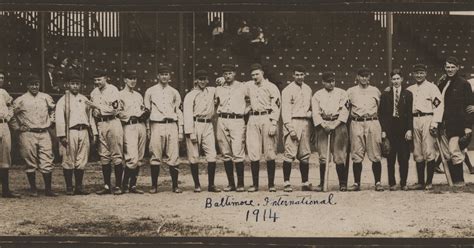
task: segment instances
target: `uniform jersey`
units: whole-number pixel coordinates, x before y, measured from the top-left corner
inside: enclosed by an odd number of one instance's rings
[[[283,89],[282,94],[282,120],[284,125],[287,126],[290,124],[293,117],[297,117],[302,118],[311,116],[311,104],[312,90],[308,85],[304,83],[300,86],[295,82],[293,82]]]
[[[150,109],[150,121],[162,121],[166,119],[169,119],[177,121],[181,132],[183,124],[183,119],[182,112],[180,108],[181,104],[181,98],[179,92],[171,86],[167,85],[163,87],[161,84],[156,84],[158,85],[153,86],[146,90],[144,98],[144,102],[145,108]]]
[[[432,122],[441,122],[443,117],[444,105],[441,94],[437,86],[430,82],[426,80],[420,84],[416,84],[412,85],[407,88],[413,95],[413,113],[419,113],[417,112],[426,113],[433,113],[433,117]]]
[[[98,110],[93,112],[97,118],[99,115],[103,116],[112,115],[116,115],[118,111],[122,108],[121,103],[119,99],[119,91],[114,85],[110,84],[106,84],[103,89],[95,88],[91,93],[91,98],[92,102],[93,102],[99,106]]]
[[[347,106],[348,97],[346,91],[339,88],[335,88],[331,91],[327,91],[326,89],[322,89],[316,92],[312,98],[313,121],[315,126],[320,125],[324,120],[324,118],[329,118],[337,116],[337,120],[341,121],[344,124],[347,120],[349,113]]]
[[[9,121],[13,114],[12,107],[12,101],[13,99],[6,90],[2,89],[0,89],[0,119],[5,119],[8,121]]]
[[[248,97],[248,93],[247,88],[244,83],[238,81],[234,81],[231,85],[224,83],[223,85],[216,88],[216,95],[215,95],[217,103],[217,113],[229,113],[243,115],[248,111],[248,106],[246,101],[246,97]]]
[[[376,87],[369,85],[365,88],[359,85],[357,85],[352,87],[347,90],[347,94],[351,105],[351,115],[354,117],[372,117],[377,116],[378,106],[380,102],[381,93]]]
[[[119,92],[119,98],[123,106],[123,108],[118,115],[121,120],[121,121],[125,122],[129,121],[130,117],[140,117],[144,112],[145,107],[144,106],[144,102],[143,98],[139,92],[133,90],[131,91],[125,88]]]
[[[190,134],[194,132],[194,118],[210,119],[214,116],[215,112],[215,107],[214,100],[216,88],[212,87],[207,87],[201,90],[200,88],[196,87],[187,94],[184,99],[183,109],[184,121],[184,131],[186,134]]]
[[[254,81],[250,81],[245,84],[247,91],[246,95],[248,95],[250,102],[250,107],[252,111],[261,112],[266,111],[270,111],[270,116],[269,116],[272,121],[278,121],[280,114],[280,93],[277,87],[272,83],[267,80],[263,80],[259,85]]]
[[[90,126],[94,135],[97,135],[97,131],[95,122],[92,117],[92,109],[85,102],[89,100],[84,95],[80,94],[75,95],[70,93],[70,112],[69,127],[73,127],[77,125],[85,125]],[[62,137],[66,136],[67,129],[66,131],[65,109],[66,97],[62,96],[58,101],[56,108],[56,131],[57,137]]]
[[[13,101],[13,106],[14,112],[18,121],[20,125],[29,128],[48,128],[51,124],[52,121],[50,116],[50,112],[54,110],[55,104],[51,96],[47,94],[40,92],[35,96],[30,93],[31,92],[27,92]]]

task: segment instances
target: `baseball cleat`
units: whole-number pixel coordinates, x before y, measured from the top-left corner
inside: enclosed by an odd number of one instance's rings
[[[286,185],[285,184],[284,189],[283,191],[286,192],[292,192],[293,191],[291,185]]]
[[[136,186],[132,186],[129,190],[130,193],[137,194],[144,194],[144,193],[143,191],[136,188]]]
[[[257,192],[258,191],[258,187],[254,186],[250,186],[252,187],[248,187],[250,188],[246,191],[251,192]]]
[[[359,184],[355,183],[347,190],[350,191],[360,191],[361,189]]]
[[[411,190],[423,190],[425,188],[423,184],[422,184],[417,183],[412,185],[408,188]]]
[[[201,187],[197,186],[199,187],[195,187],[194,190],[195,193],[200,193],[201,191]]]
[[[208,187],[208,192],[213,192],[218,193],[222,191],[214,185]]]
[[[382,192],[384,191],[384,188],[380,182],[377,182],[375,185],[375,191]]]
[[[429,184],[425,185],[425,186],[424,190],[428,191],[433,189],[433,185],[432,184]]]
[[[397,191],[397,189],[396,185],[393,185],[389,187],[389,191]]]
[[[236,191],[236,187],[232,185],[229,185],[225,187],[224,190],[225,192]]]
[[[270,186],[272,187],[269,187],[268,191],[271,192],[276,192],[276,188],[274,186]]]
[[[158,188],[156,187],[152,187],[149,191],[150,194],[154,194],[158,193]]]
[[[182,193],[183,191],[178,187],[175,188],[174,189],[173,187],[172,192],[177,193]]]
[[[244,192],[245,190],[245,188],[243,186],[239,187],[241,186],[237,187],[236,192]]]

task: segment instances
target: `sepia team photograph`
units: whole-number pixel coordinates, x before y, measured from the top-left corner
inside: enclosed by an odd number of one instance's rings
[[[0,247],[370,247],[472,247],[474,243],[474,146],[472,140],[474,120],[474,4],[470,1],[373,0],[369,1],[240,1],[225,0],[183,1],[25,1],[15,2],[0,1],[0,180]]]

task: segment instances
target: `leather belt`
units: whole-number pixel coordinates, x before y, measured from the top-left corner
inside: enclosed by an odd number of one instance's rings
[[[309,120],[312,118],[310,117],[292,117],[292,119],[296,119]]]
[[[420,117],[424,116],[433,115],[433,113],[425,113],[419,112],[417,113],[413,113],[413,117]]]
[[[130,118],[129,121],[126,122],[122,122],[124,126],[125,125],[130,125],[135,124],[142,123],[144,122],[137,118]]]
[[[365,121],[366,121],[378,120],[378,117],[352,117],[352,120],[360,122]]]
[[[85,130],[89,128],[89,126],[84,124],[79,124],[72,127],[70,127],[70,129],[75,130],[82,131],[80,130]]]
[[[96,118],[96,121],[99,122],[104,122],[112,120],[116,118],[114,115],[108,115],[106,116],[101,116]]]
[[[211,119],[201,118],[194,117],[194,119],[193,117],[194,121],[205,123],[211,123],[212,121]]]
[[[230,113],[219,113],[218,116],[222,118],[235,119],[242,119],[243,117],[243,115]]]
[[[339,115],[335,115],[333,116],[328,116],[322,117],[323,120],[328,121],[333,121],[338,119],[339,117]]]
[[[257,116],[262,115],[266,115],[270,113],[270,111],[268,110],[264,110],[266,111],[260,111],[262,112],[256,111],[250,111],[250,115],[255,115]]]
[[[6,119],[2,118],[1,120],[0,118],[0,123],[7,123],[8,121]]]
[[[47,130],[47,128],[31,128],[27,130],[27,132],[40,133],[46,132]]]
[[[161,121],[151,121],[151,123],[161,123],[159,124],[166,123],[174,123],[178,121],[171,119],[165,119]]]

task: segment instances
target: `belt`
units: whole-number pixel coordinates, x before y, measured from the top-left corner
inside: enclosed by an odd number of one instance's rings
[[[205,123],[211,123],[212,121],[211,119],[201,118],[194,117],[194,121]]]
[[[70,129],[75,130],[82,131],[80,130],[85,130],[89,128],[89,126],[84,124],[79,124],[72,127],[70,127]]]
[[[108,115],[106,116],[101,116],[96,118],[96,121],[99,122],[103,122],[112,120],[116,118],[114,115]]]
[[[352,120],[361,122],[363,121],[367,121],[378,120],[378,117],[352,117]]]
[[[270,111],[268,110],[264,110],[266,111],[257,112],[259,111],[250,111],[250,115],[258,115],[256,116],[262,115],[266,115],[270,113]]]
[[[144,122],[137,118],[130,118],[129,121],[126,122],[122,122],[124,126],[125,125],[130,125],[135,124],[142,123]]]
[[[328,116],[322,117],[323,120],[328,121],[333,121],[338,119],[339,115],[336,115],[332,116]]]
[[[222,118],[237,119],[239,119],[243,118],[243,115],[239,114],[227,113],[219,113],[218,116]]]
[[[27,130],[27,132],[42,133],[47,131],[47,128],[31,128]]]
[[[312,118],[310,117],[292,117],[292,119],[296,119],[309,120]]]
[[[420,117],[424,116],[433,115],[433,113],[425,113],[419,112],[417,113],[413,113],[413,117]]]
[[[6,119],[2,118],[1,120],[0,118],[0,123],[7,123],[8,121]]]
[[[175,120],[169,119],[165,119],[161,121],[151,121],[151,123],[174,123],[177,121]]]

